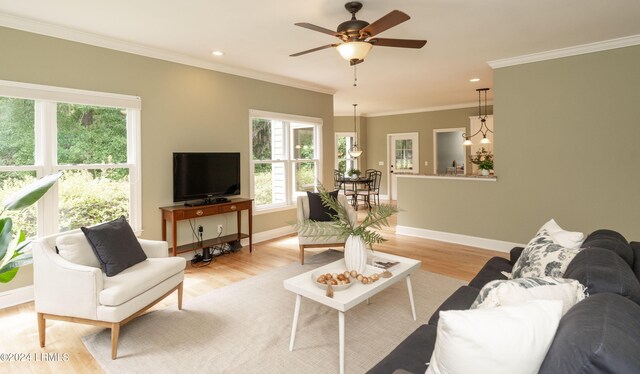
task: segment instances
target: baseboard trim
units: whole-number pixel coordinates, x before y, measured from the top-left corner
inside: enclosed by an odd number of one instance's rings
[[[453,233],[417,228],[397,225],[396,230],[396,234],[410,236],[439,241],[458,244],[475,247],[503,252],[507,253],[514,247],[524,247],[524,244],[485,238]]]
[[[295,233],[295,228],[292,226],[285,226],[274,229],[260,232],[253,235],[253,244],[258,243],[269,240],[285,236],[290,234]],[[242,242],[245,246],[244,241],[248,246],[248,239],[244,239]]]
[[[29,302],[34,300],[34,285],[29,285],[31,286],[27,286],[11,290],[0,293],[0,309],[2,309],[10,307],[24,303]]]

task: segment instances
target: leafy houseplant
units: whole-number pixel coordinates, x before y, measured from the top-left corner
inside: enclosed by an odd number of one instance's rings
[[[18,229],[16,238],[14,237],[13,230],[13,223],[11,217],[5,217],[0,219],[0,283],[8,283],[15,277],[20,267],[32,263],[32,253],[25,248],[32,240],[27,240],[25,232],[21,229]],[[18,211],[30,206],[39,200],[55,183],[62,174],[58,173],[40,179],[20,190],[6,199],[3,203],[3,208],[0,213],[0,217],[2,217],[6,211]]]
[[[361,224],[351,222],[347,209],[329,194],[324,187],[320,184],[319,189],[320,198],[324,206],[332,209],[337,213],[331,214],[331,230],[324,225],[325,222],[318,222],[307,220],[296,224],[298,231],[308,236],[337,236],[340,238],[347,238],[345,245],[345,261],[347,266],[347,270],[356,270],[361,273],[366,265],[366,250],[365,245],[371,248],[374,243],[380,243],[386,241],[380,234],[372,229],[380,229],[384,226],[389,226],[388,218],[399,211],[394,205],[384,204],[373,206]],[[358,264],[350,263],[351,259],[355,257]],[[350,254],[355,252],[359,252],[354,255]]]
[[[489,170],[493,169],[494,163],[493,157],[494,157],[492,153],[488,151],[483,147],[477,151],[475,156],[470,156],[470,161],[474,164],[476,164],[480,170]]]
[[[348,171],[348,175],[351,177],[359,177],[361,175],[361,171],[358,169],[351,169]]]

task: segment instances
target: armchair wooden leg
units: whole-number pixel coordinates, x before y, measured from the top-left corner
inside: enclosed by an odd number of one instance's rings
[[[39,339],[40,347],[44,347],[45,345],[46,333],[46,321],[43,313],[37,313],[38,327]]]
[[[117,356],[118,341],[119,337],[120,327],[120,323],[114,323],[111,325],[111,329],[112,351],[112,360],[115,360]]]
[[[182,310],[183,291],[183,283],[182,281],[178,287],[178,309],[181,310]]]
[[[301,265],[304,265],[304,246],[300,245],[299,247],[300,251],[300,261]]]

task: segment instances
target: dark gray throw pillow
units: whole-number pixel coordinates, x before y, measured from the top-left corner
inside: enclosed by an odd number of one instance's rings
[[[147,257],[139,243],[133,231],[123,215],[116,220],[91,227],[80,227],[87,238],[94,252],[100,261],[102,269],[108,277],[114,276],[126,269],[140,262],[144,261]]]
[[[307,191],[307,194],[309,202],[309,219],[315,221],[331,221],[331,214],[338,214],[333,208],[327,207],[323,205],[322,200],[319,193],[315,193]],[[327,193],[335,200],[337,200],[338,190]]]

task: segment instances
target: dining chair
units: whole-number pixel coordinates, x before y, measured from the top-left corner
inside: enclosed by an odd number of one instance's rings
[[[371,209],[371,196],[373,196],[375,205],[379,205],[379,192],[382,172],[378,170],[369,169],[372,170],[367,176],[370,181],[367,189],[358,190],[357,193],[358,197],[362,197],[363,201],[367,204],[368,208]]]

